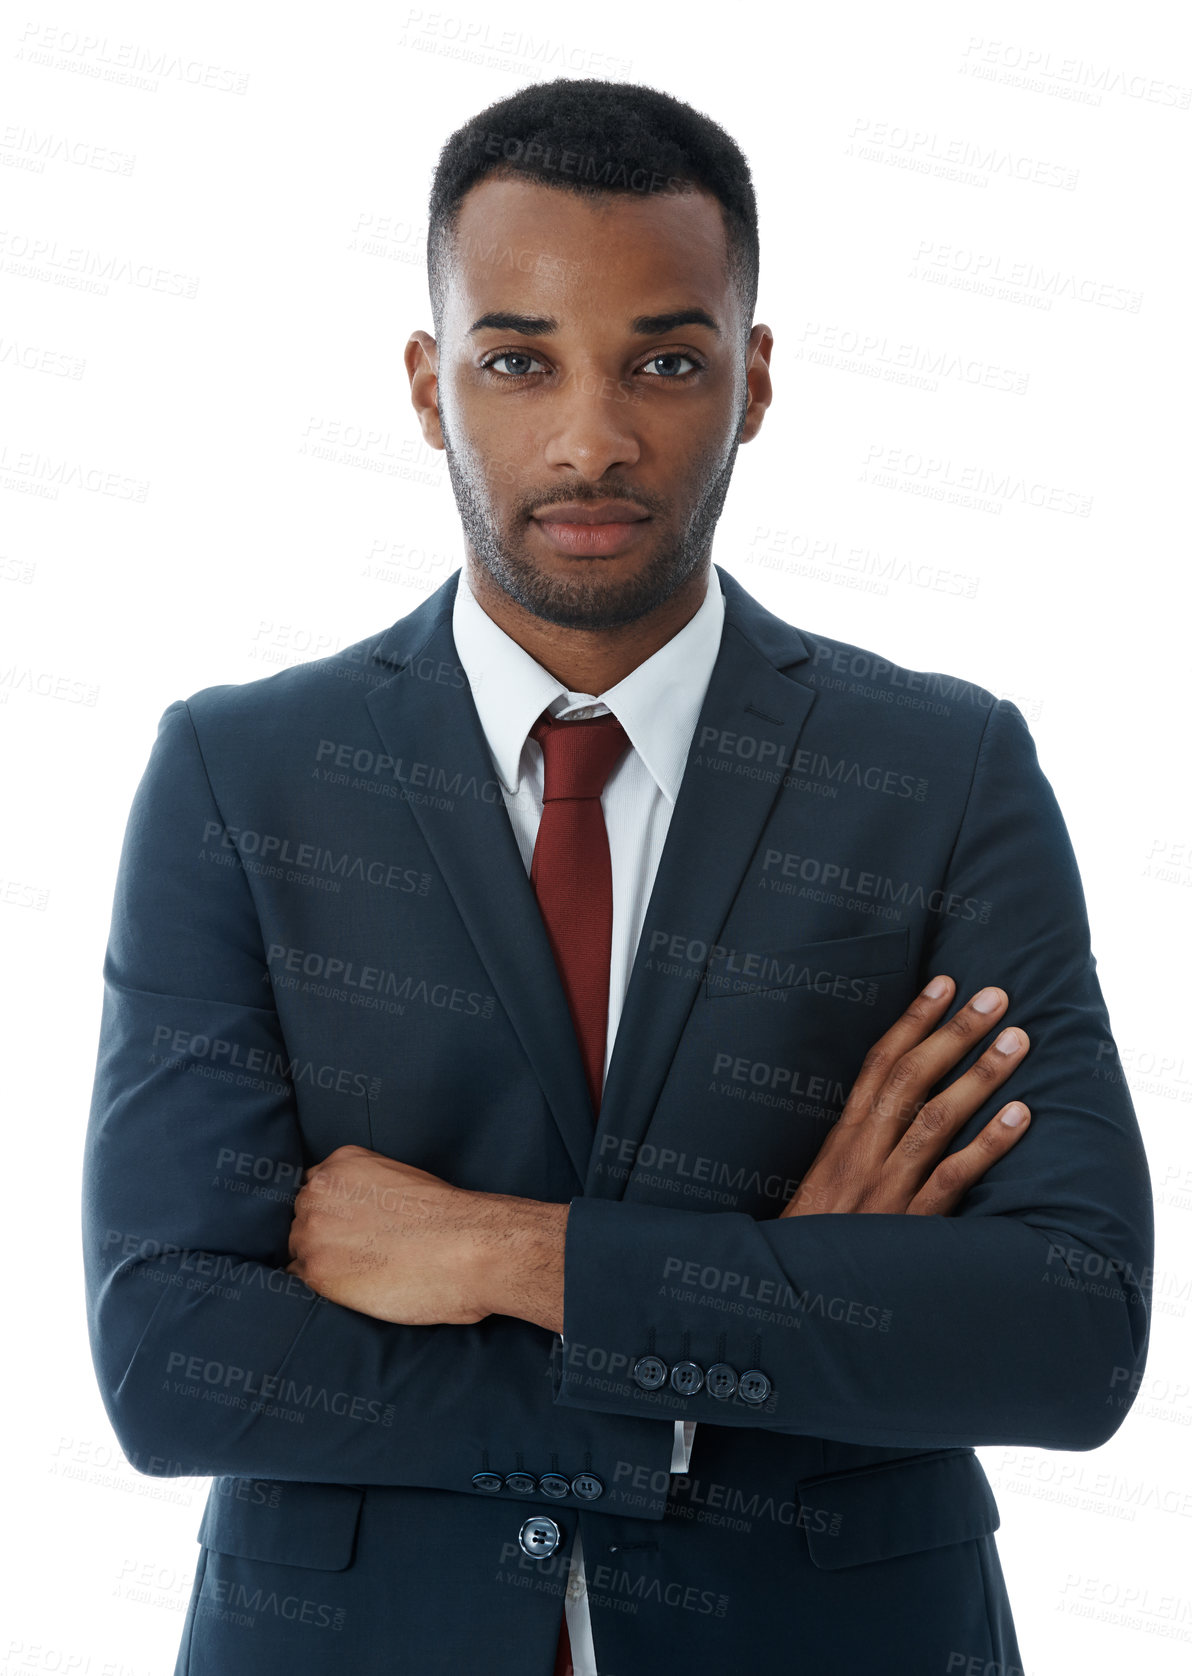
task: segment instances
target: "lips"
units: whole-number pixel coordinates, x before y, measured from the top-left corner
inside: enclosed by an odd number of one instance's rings
[[[610,501],[601,503],[568,503],[541,508],[532,515],[539,522],[572,526],[576,525],[629,524],[644,521],[649,516],[643,509],[628,501]]]
[[[645,525],[650,518],[638,516],[631,520],[621,519],[610,521],[579,521],[555,519],[533,519],[543,539],[557,552],[577,558],[611,557],[628,550],[644,538]]]

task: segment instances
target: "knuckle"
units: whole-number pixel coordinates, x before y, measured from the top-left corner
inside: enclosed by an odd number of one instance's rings
[[[994,1057],[994,1049],[984,1055],[975,1062],[971,1069],[971,1073],[975,1081],[988,1085],[993,1085],[1002,1081],[1002,1073],[1006,1068],[1003,1056]]]
[[[932,1004],[919,995],[910,1004],[903,1015],[904,1019],[913,1021],[920,1024],[930,1023],[932,1012]]]
[[[947,1131],[951,1122],[951,1112],[947,1102],[938,1097],[927,1102],[917,1115],[916,1124],[926,1136],[935,1136]]]
[[[863,1060],[861,1069],[863,1074],[880,1074],[884,1072],[894,1056],[889,1046],[880,1041],[869,1049]]]
[[[967,1185],[967,1176],[962,1165],[955,1162],[953,1158],[946,1158],[936,1167],[931,1178],[935,1191],[940,1194],[947,1195],[963,1191]]]
[[[911,1052],[899,1057],[889,1071],[885,1080],[885,1086],[892,1093],[900,1093],[917,1080],[919,1073],[919,1063]]]
[[[945,1034],[952,1039],[967,1042],[976,1034],[980,1017],[967,1008],[963,1008],[940,1027],[940,1034]],[[989,1029],[987,1023],[984,1028]]]
[[[912,1162],[916,1161],[926,1145],[928,1137],[925,1132],[913,1123],[899,1142],[897,1150],[905,1160]]]
[[[917,1109],[915,1101],[902,1097],[897,1091],[884,1086],[871,1102],[869,1114],[872,1118],[883,1120],[890,1119],[901,1121],[909,1117],[913,1118]]]
[[[857,1155],[846,1149],[838,1152],[829,1162],[828,1166],[820,1178],[820,1184],[831,1193],[854,1186],[860,1176],[861,1168]]]

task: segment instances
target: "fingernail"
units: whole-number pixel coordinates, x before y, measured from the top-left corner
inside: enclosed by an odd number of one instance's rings
[[[923,990],[923,995],[932,999],[938,999],[947,992],[947,980],[941,977],[935,977]]]
[[[994,1045],[997,1051],[1007,1055],[1017,1051],[1021,1045],[1020,1038],[1016,1030],[1011,1028],[1003,1031],[996,1040]]]
[[[1016,1102],[1007,1107],[1001,1115],[1001,1122],[1007,1126],[1013,1128],[1020,1126],[1026,1119],[1028,1115],[1026,1107],[1020,1103]]]
[[[974,1010],[980,1013],[987,1013],[992,1011],[999,1005],[1001,998],[1000,992],[994,988],[985,988],[975,997],[972,1003]]]

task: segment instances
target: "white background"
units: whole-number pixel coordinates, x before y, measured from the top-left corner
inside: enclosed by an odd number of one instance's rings
[[[138,1476],[121,1456],[102,1408],[87,1346],[81,1267],[79,1165],[94,1066],[111,892],[128,807],[165,705],[208,684],[248,681],[363,638],[412,609],[463,560],[444,457],[421,444],[401,357],[410,330],[431,327],[424,266],[426,196],[439,147],[456,125],[527,83],[563,75],[643,82],[681,96],[728,128],[751,161],[759,202],[763,264],[757,317],[773,329],[775,398],[758,439],[741,450],[713,557],[788,621],[1012,696],[1029,721],[1082,866],[1100,977],[1151,1159],[1158,1225],[1152,1342],[1144,1384],[1121,1432],[1095,1453],[982,1448],[1002,1513],[999,1546],[1030,1676],[1185,1670],[1192,1633],[1192,1379],[1187,1326],[1192,1282],[1192,1055],[1185,1049],[1192,830],[1186,785],[1190,42],[1179,5],[937,4],[665,13],[614,0],[592,11],[526,4],[447,11],[356,3],[333,9],[54,4],[0,25],[0,706],[8,811],[0,836],[6,1082],[3,1290],[7,1322],[3,1669],[155,1676],[173,1667],[207,1482]],[[974,499],[945,497],[976,475],[985,487]]]

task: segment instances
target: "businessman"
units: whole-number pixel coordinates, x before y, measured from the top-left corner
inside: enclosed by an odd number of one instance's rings
[[[966,1676],[1023,1669],[994,1536],[1000,1518],[976,1446],[1096,1449],[1120,1427],[1146,1359],[1153,1235],[1149,1174],[1097,978],[1076,859],[1021,712],[985,689],[787,624],[710,557],[738,446],[757,437],[771,398],[771,329],[756,322],[758,220],[745,157],[710,118],[646,86],[562,79],[499,101],[447,140],[431,187],[427,264],[435,335],[413,332],[405,360],[422,436],[445,453],[463,532],[463,564],[418,609],[333,657],[168,704],[131,809],[117,878],[84,1178],[83,1225],[91,1346],[119,1443],[142,1472],[213,1477],[175,1676],[482,1671],[491,1676],[806,1668],[830,1676]]]

